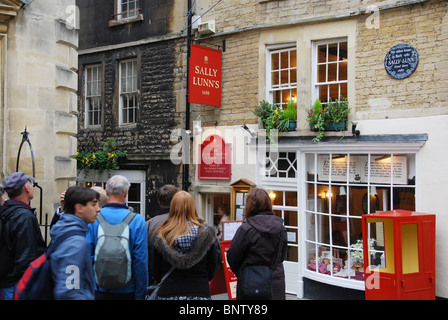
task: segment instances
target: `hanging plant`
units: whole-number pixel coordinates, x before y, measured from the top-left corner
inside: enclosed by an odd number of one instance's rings
[[[117,170],[121,168],[118,163],[119,159],[128,155],[125,151],[117,150],[116,143],[114,139],[108,139],[104,144],[102,148],[100,149],[94,147],[89,150],[89,148],[82,150],[78,150],[76,157],[78,169],[83,172],[86,177],[91,170],[97,170],[100,175],[105,171]]]

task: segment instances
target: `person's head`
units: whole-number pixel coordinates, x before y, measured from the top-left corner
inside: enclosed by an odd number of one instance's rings
[[[34,198],[34,188],[35,178],[28,176],[22,172],[16,172],[4,179],[3,185],[3,189],[7,192],[10,199],[20,199],[27,203]]]
[[[179,191],[173,196],[170,207],[170,212],[167,220],[156,230],[155,234],[159,234],[161,238],[165,240],[169,246],[172,246],[175,240],[181,235],[185,234],[189,229],[188,221],[202,228],[204,220],[198,216],[193,198],[187,191]]]
[[[195,221],[198,217],[193,197],[186,191],[178,191],[173,197],[171,202],[170,209],[169,217],[178,220],[184,220]]]
[[[74,186],[68,188],[65,193],[64,204],[64,214],[74,214],[83,219],[87,223],[93,223],[95,220],[100,209],[98,205],[98,201],[100,197],[99,193],[91,189]]]
[[[97,191],[95,192],[99,193],[99,199],[98,204],[101,209],[105,204],[107,204],[109,200],[105,190],[102,188],[98,186],[94,186],[90,189]]]
[[[170,206],[171,201],[173,197],[179,190],[178,188],[173,185],[169,184],[164,186],[159,189],[157,194],[158,198],[158,201],[160,208],[169,208]]]
[[[246,200],[246,204],[244,213],[244,217],[247,218],[251,217],[263,212],[272,212],[272,202],[266,190],[259,188],[253,188],[248,194]]]
[[[218,208],[218,212],[219,216],[228,215],[229,211],[229,210],[226,204],[222,203],[224,204],[221,204]]]
[[[109,198],[109,202],[117,202],[124,203],[126,199],[126,197],[130,187],[130,183],[127,178],[121,175],[114,175],[107,181],[106,186],[106,191],[107,195]]]

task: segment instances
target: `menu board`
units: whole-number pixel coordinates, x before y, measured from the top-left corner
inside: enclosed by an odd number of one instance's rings
[[[232,240],[238,228],[242,225],[243,221],[241,220],[237,220],[239,221],[223,221],[223,240],[225,241]]]

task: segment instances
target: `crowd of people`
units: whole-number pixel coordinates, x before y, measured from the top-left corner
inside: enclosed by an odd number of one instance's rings
[[[148,285],[163,282],[157,294],[157,300],[211,300],[209,283],[222,263],[218,231],[214,226],[209,225],[198,215],[194,199],[188,192],[180,190],[173,185],[166,185],[158,190],[159,213],[147,221],[125,204],[130,185],[127,178],[121,175],[115,175],[108,180],[104,189],[98,187],[86,188],[72,186],[60,195],[61,205],[54,215],[50,225],[51,246],[55,246],[51,254],[51,266],[55,299],[76,300],[143,300],[147,295]],[[34,196],[35,179],[22,172],[16,172],[5,178],[0,191],[1,240],[0,245],[0,299],[14,300],[14,289],[30,264],[47,250],[38,222],[30,203]],[[245,265],[260,264],[272,266],[272,295],[266,299],[285,299],[285,291],[283,261],[286,255],[286,233],[282,219],[274,215],[270,198],[264,189],[253,188],[247,197],[245,216],[246,222],[237,231],[227,254],[229,264],[237,277]],[[220,223],[229,219],[227,207],[220,207]],[[237,299],[248,298],[238,289]]]

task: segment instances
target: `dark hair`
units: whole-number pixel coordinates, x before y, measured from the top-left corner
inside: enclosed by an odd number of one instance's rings
[[[94,199],[98,200],[101,195],[97,192],[89,188],[85,188],[73,186],[74,187],[69,187],[66,191],[64,199],[64,213],[75,214],[75,205],[78,204],[86,205],[88,201],[93,201]]]
[[[259,188],[254,188],[247,194],[244,216],[246,219],[253,216],[257,215],[259,213],[272,212],[272,202],[266,190]]]
[[[170,206],[171,201],[173,197],[179,190],[178,188],[173,185],[169,184],[162,187],[158,190],[158,201],[161,208],[169,208]]]

